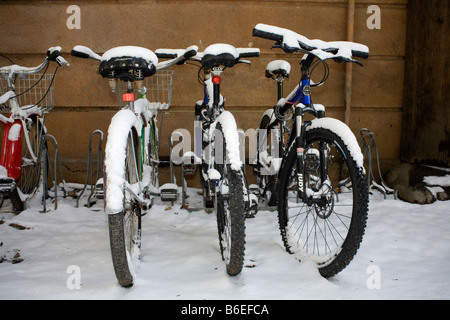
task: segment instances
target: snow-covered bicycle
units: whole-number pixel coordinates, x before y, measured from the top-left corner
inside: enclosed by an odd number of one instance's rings
[[[322,105],[314,104],[311,98],[311,87],[321,85],[329,75],[326,60],[332,59],[338,62],[349,62],[361,64],[352,57],[367,58],[370,52],[366,46],[352,42],[312,40],[290,30],[264,24],[257,24],[253,30],[253,36],[276,41],[275,47],[280,48],[287,53],[299,52],[304,54],[300,64],[302,75],[298,85],[286,98],[280,98],[275,108],[266,111],[261,121],[260,134],[273,132],[276,137],[278,156],[269,157],[263,143],[257,143],[260,147],[255,171],[259,177],[259,181],[267,181],[260,184],[260,194],[265,196],[266,203],[277,206],[280,231],[286,250],[300,260],[311,259],[317,264],[320,272],[325,277],[330,277],[344,269],[354,257],[360,245],[365,229],[368,211],[368,190],[363,163],[363,156],[356,138],[347,125],[336,119],[325,117],[325,109]],[[315,85],[310,78],[311,72],[319,63],[323,63],[325,69],[324,78]],[[285,74],[288,68],[286,64],[278,61],[269,69],[273,75]],[[278,126],[289,129],[288,138],[283,134],[275,133]],[[304,121],[304,113],[314,115],[314,120]],[[286,126],[286,121],[291,121],[290,126]]]
[[[133,285],[135,268],[140,256],[142,227],[141,218],[151,206],[157,185],[157,175],[158,157],[157,153],[158,141],[155,119],[157,111],[149,102],[146,97],[146,89],[143,84],[143,80],[154,75],[160,70],[178,64],[182,64],[189,58],[197,53],[197,46],[192,46],[179,52],[171,60],[160,62],[154,52],[145,48],[133,46],[124,46],[112,48],[100,56],[87,47],[78,45],[73,48],[71,55],[82,58],[91,58],[100,62],[98,71],[102,77],[108,78],[111,86],[115,90],[118,80],[126,82],[126,91],[122,96],[126,106],[114,115],[109,126],[105,150],[104,179],[105,211],[108,215],[108,219],[112,259],[116,277],[121,285],[127,287]],[[135,99],[133,84],[137,87],[139,98]]]
[[[204,208],[214,209],[217,216],[219,242],[222,258],[226,264],[228,274],[233,276],[239,274],[243,267],[245,244],[245,218],[249,210],[250,202],[245,174],[244,165],[241,159],[239,136],[235,119],[232,113],[225,110],[225,98],[220,94],[221,74],[226,68],[230,68],[239,63],[251,63],[241,58],[259,56],[259,48],[237,48],[228,44],[217,43],[207,47],[203,52],[199,52],[189,60],[199,62],[199,82],[203,85],[204,97],[195,104],[196,130],[195,139],[199,139],[195,142],[196,151],[188,156],[182,155],[182,164],[187,160],[188,164],[200,167],[200,174],[203,191]],[[155,51],[159,57],[171,58],[177,50],[164,49]]]
[[[10,112],[9,118],[0,114],[0,122],[5,126],[0,163],[0,180],[1,208],[5,196],[12,201],[13,209],[17,212],[21,212],[24,208],[25,201],[33,195],[43,180],[42,174],[41,155],[45,153],[46,143],[42,138],[46,133],[44,122],[44,116],[53,108],[54,86],[54,77],[59,66],[68,66],[67,61],[60,55],[61,47],[50,47],[47,52],[47,56],[41,64],[35,67],[28,67],[13,65],[0,68],[0,76],[2,81],[0,87],[0,105],[7,105],[6,109]],[[53,74],[47,74],[48,67],[50,62],[55,62],[58,66]],[[42,71],[42,74],[37,74]]]

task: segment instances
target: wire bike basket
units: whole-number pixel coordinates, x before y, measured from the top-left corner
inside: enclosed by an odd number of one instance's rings
[[[150,77],[146,77],[143,81],[143,85],[148,89],[146,94],[147,100],[151,103],[153,108],[161,110],[166,110],[171,106],[172,92],[173,76],[174,70],[158,70],[157,73]],[[127,83],[122,81],[118,81],[116,91],[119,104],[123,106],[124,102],[122,100],[122,93],[125,93],[127,90]],[[133,84],[133,91],[135,95],[135,99],[139,99],[139,95],[137,87],[137,80]]]
[[[54,73],[38,73],[36,74],[16,75],[14,81],[15,92],[19,105],[24,109],[31,108],[35,106],[40,107],[43,113],[49,113],[54,107],[54,103],[55,83],[54,79],[55,75]],[[8,85],[7,80],[4,76],[0,76],[0,96],[8,91]],[[8,102],[0,106],[0,112],[11,112]]]

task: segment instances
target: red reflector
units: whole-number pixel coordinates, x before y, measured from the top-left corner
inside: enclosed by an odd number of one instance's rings
[[[221,83],[221,77],[218,75],[214,75],[212,78],[212,83],[215,84],[216,84],[216,85]]]
[[[134,93],[123,93],[123,96],[122,97],[124,102],[129,102],[134,101]]]

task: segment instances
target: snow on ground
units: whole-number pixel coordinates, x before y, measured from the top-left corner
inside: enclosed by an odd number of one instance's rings
[[[139,266],[135,285],[130,288],[119,287],[114,274],[110,254],[106,215],[98,204],[92,208],[76,207],[73,198],[59,199],[57,211],[51,204],[47,205],[48,212],[41,214],[42,206],[37,199],[32,199],[28,209],[17,216],[6,212],[0,213],[0,268],[0,299],[87,299],[242,300],[357,299],[449,299],[450,277],[448,266],[450,259],[450,201],[440,201],[427,205],[414,205],[390,198],[384,200],[381,194],[371,195],[369,218],[365,236],[359,251],[349,266],[332,279],[325,279],[320,276],[315,266],[307,262],[300,263],[283,250],[278,229],[276,212],[260,211],[255,218],[247,220],[246,255],[244,268],[240,275],[233,277],[228,276],[220,257],[215,216],[204,211],[190,212],[178,209],[177,204],[167,211],[168,204],[157,202],[148,215],[144,216],[142,259]],[[13,223],[28,228],[23,230],[12,227]]]

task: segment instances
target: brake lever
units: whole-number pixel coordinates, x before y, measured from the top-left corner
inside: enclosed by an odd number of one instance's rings
[[[70,65],[67,60],[66,60],[61,56],[57,56],[59,57],[56,57],[55,61],[57,62],[59,66],[70,66]]]
[[[272,46],[271,49],[277,48],[282,49],[284,48],[280,45],[278,44],[276,44]]]

